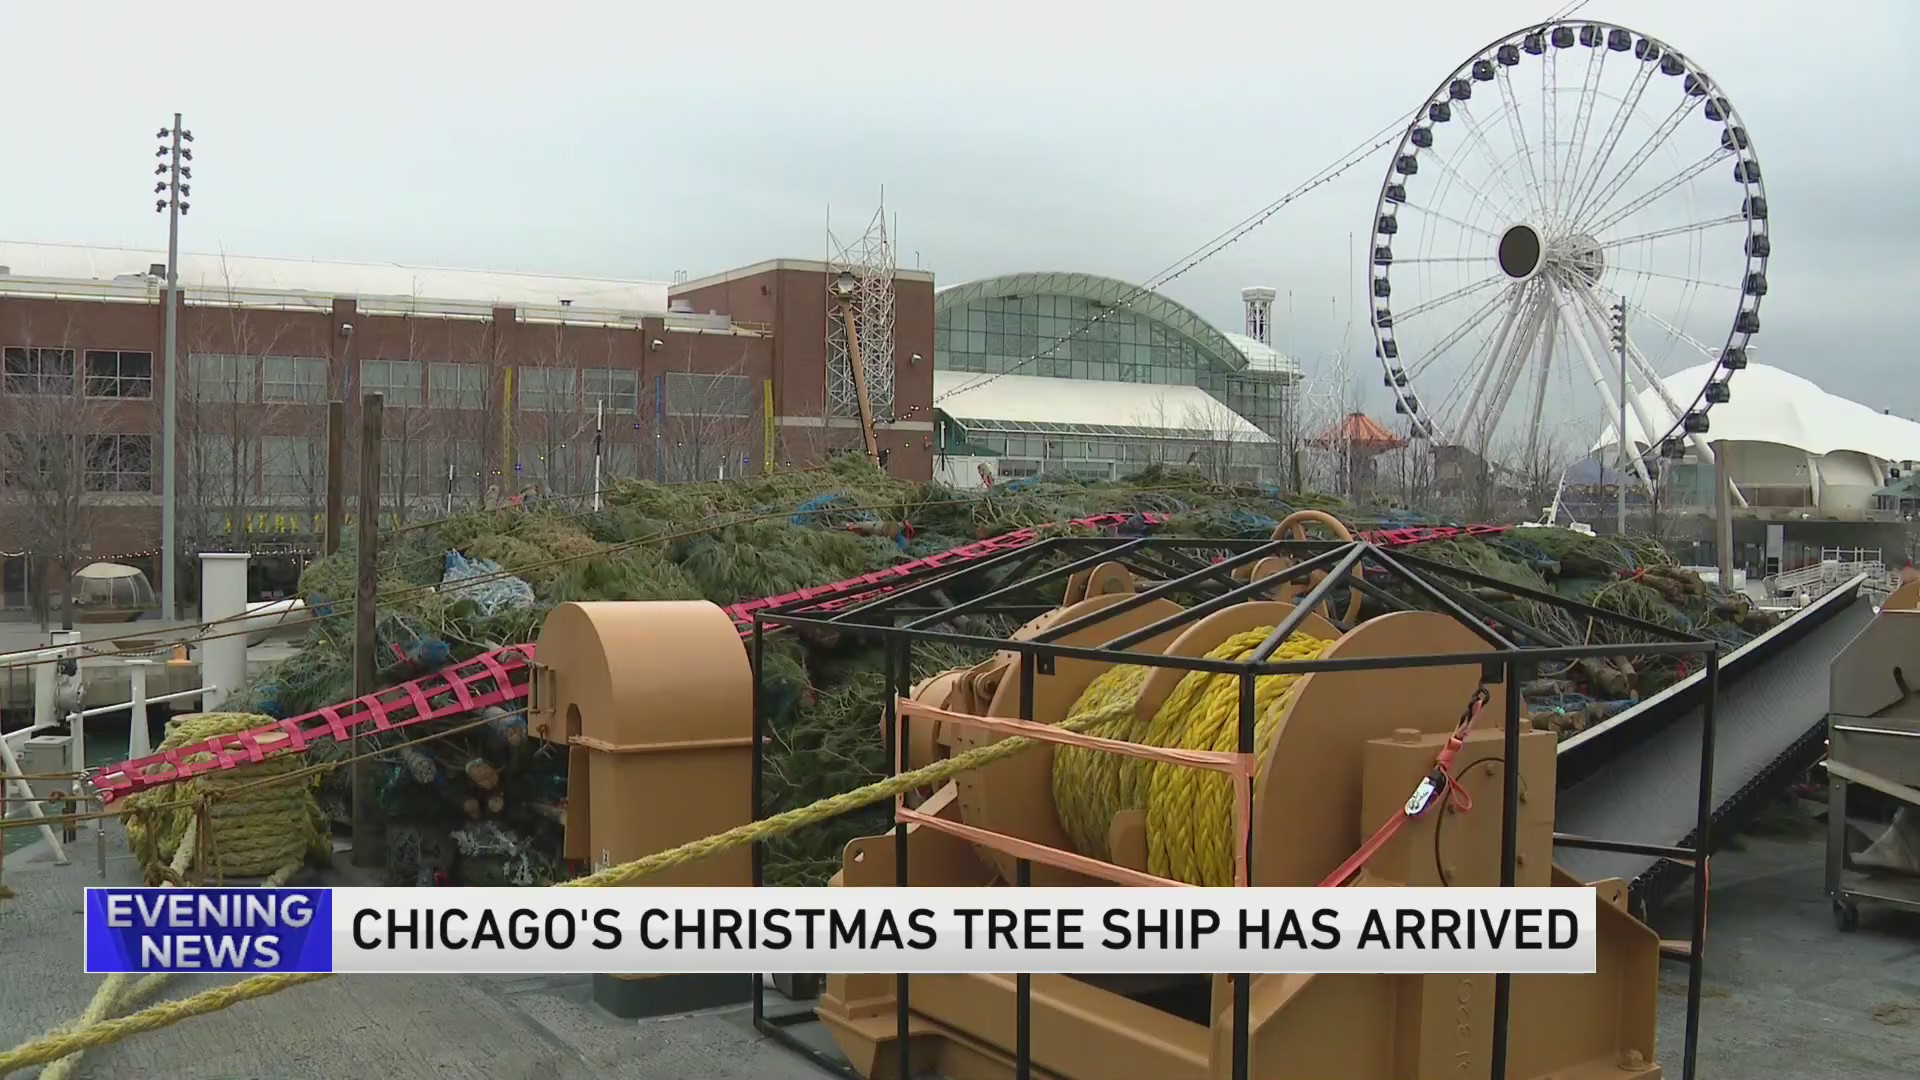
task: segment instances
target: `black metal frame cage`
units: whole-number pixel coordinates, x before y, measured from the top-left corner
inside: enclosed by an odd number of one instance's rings
[[[907,736],[896,703],[911,693],[913,645],[936,642],[1016,653],[1025,676],[1019,718],[1031,721],[1033,678],[1051,674],[1059,657],[1239,675],[1238,750],[1255,752],[1255,675],[1473,665],[1482,668],[1482,683],[1505,683],[1504,758],[1518,761],[1520,688],[1538,665],[1589,658],[1664,655],[1700,657],[1706,669],[1696,828],[1686,847],[1554,833],[1554,846],[1650,855],[1703,869],[1711,847],[1713,750],[1721,643],[1547,593],[1510,584],[1358,540],[1254,540],[1064,535],[954,568],[932,567],[894,580],[831,611],[808,599],[756,612],[749,644],[753,670],[754,754],[751,794],[754,821],[764,818],[764,749],[770,732],[762,676],[766,634],[778,628],[837,633],[880,642],[885,651],[885,748],[890,770],[900,769],[895,749]],[[1345,586],[1388,610],[1425,609],[1449,614],[1487,643],[1490,651],[1276,662],[1269,659],[1306,617]],[[1291,612],[1244,661],[1136,652],[1136,645],[1238,603],[1265,597],[1278,584],[1309,581],[1319,575]],[[1114,561],[1147,579],[1131,597],[1023,640],[954,630],[955,619],[1000,615],[1020,623],[1058,607],[1059,588],[1071,575]],[[1648,635],[1649,641],[1599,645],[1562,643],[1472,593],[1468,587],[1496,587],[1511,596],[1557,607],[1586,620]],[[1695,1077],[1707,910],[1707,874],[1692,874],[1692,923],[1682,1077]],[[771,1018],[766,1012],[764,974],[753,979],[752,1017],[757,1030],[838,1075],[855,1075],[848,1066],[788,1030],[813,1016],[810,1010]],[[1060,637],[1161,598],[1188,602],[1183,610],[1095,647],[1059,645]],[[1512,887],[1516,879],[1518,769],[1505,769],[1501,810],[1501,886]],[[1234,1080],[1249,1078],[1250,975],[1234,974],[1233,1074]],[[1506,1080],[1511,975],[1496,975],[1490,1076]],[[1016,981],[1015,1077],[1031,1078],[1031,975]],[[910,976],[896,975],[898,1076],[911,1077]],[[1232,573],[1270,555],[1292,558],[1291,567],[1255,581],[1238,581]],[[893,822],[897,887],[909,886],[907,821]],[[765,848],[754,845],[753,884],[764,885]],[[1029,883],[1030,862],[1020,859],[1015,886]],[[1248,822],[1247,860],[1251,863],[1254,822]]]

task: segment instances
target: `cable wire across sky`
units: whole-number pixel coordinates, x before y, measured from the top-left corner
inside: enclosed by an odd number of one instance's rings
[[[1004,376],[1017,373],[1038,360],[1053,357],[1061,347],[1120,310],[1131,310],[1132,303],[1161,289],[1216,256],[1271,219],[1277,213],[1311,191],[1333,181],[1380,150],[1398,141],[1407,125],[1423,113],[1425,104],[1393,121],[1283,195],[1170,264],[1097,314],[1056,339],[1046,348],[1001,372],[988,373],[934,396],[934,405],[948,398],[983,387]],[[1574,0],[1535,25],[1541,26],[1570,17],[1586,5],[1589,0]]]

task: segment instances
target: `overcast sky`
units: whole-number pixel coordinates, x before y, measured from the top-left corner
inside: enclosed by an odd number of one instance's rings
[[[1441,77],[1491,39],[1552,13],[1548,0],[1281,5],[1193,0],[1181,5],[1039,2],[768,4],[336,2],[298,10],[255,3],[14,3],[0,8],[11,94],[0,123],[11,165],[0,177],[0,235],[25,240],[162,246],[166,227],[151,205],[153,135],[179,109],[197,138],[187,249],[669,279],[777,256],[822,257],[828,222],[849,229],[874,213],[883,185],[904,265],[932,269],[944,283],[1020,269],[1077,269],[1143,281],[1418,105]],[[1829,390],[1908,415],[1920,413],[1920,381],[1910,377],[1909,312],[1920,298],[1912,193],[1920,158],[1908,115],[1916,94],[1920,6],[1909,0],[1838,0],[1817,6],[1764,0],[1592,0],[1580,13],[1662,36],[1712,72],[1746,119],[1765,167],[1776,249],[1757,358],[1814,378]],[[1375,155],[1165,290],[1230,330],[1239,328],[1239,287],[1267,283],[1281,290],[1275,343],[1316,371],[1341,343],[1385,156]],[[1363,387],[1383,409],[1370,347],[1354,329]]]

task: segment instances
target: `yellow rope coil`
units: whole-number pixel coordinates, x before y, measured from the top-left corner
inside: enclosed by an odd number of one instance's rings
[[[304,766],[301,755],[280,752],[257,764],[202,774],[185,783],[130,795],[123,802],[129,845],[143,865],[151,869],[165,865],[177,853],[189,822],[196,820],[205,796],[210,864],[200,870],[215,877],[264,875],[310,856],[321,859],[330,853],[325,819],[313,794],[318,779],[261,785],[261,780],[291,774]],[[271,718],[252,714],[223,712],[184,716],[169,723],[162,751],[270,724]]]
[[[1227,886],[1233,881],[1233,781],[1225,775],[1188,766],[1126,758],[1103,751],[1061,747],[1054,753],[1053,792],[1062,826],[1081,854],[1108,859],[1108,829],[1116,812],[1145,810],[1149,873],[1196,885]],[[1196,672],[1184,676],[1148,723],[1140,720],[1134,707],[1149,671],[1142,666],[1114,667],[1094,680],[1069,712],[1068,723],[1092,734],[1163,748],[1231,752],[1237,748],[1240,680],[1236,675]],[[1262,761],[1297,675],[1266,675],[1255,678],[1256,749]],[[1236,634],[1206,654],[1210,660],[1246,659],[1275,628],[1267,625]],[[1296,631],[1273,656],[1278,661],[1317,659],[1331,643]]]

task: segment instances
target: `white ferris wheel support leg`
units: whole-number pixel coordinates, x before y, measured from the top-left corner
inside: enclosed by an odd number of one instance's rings
[[[1647,440],[1651,440],[1656,432],[1664,429],[1654,425],[1649,414],[1635,389],[1633,380],[1629,379],[1627,383],[1627,403]],[[1584,294],[1588,302],[1575,304],[1588,327],[1594,332],[1597,340],[1607,341],[1609,337],[1605,322],[1591,306],[1592,294],[1585,288],[1574,286],[1574,290]],[[1643,367],[1638,373],[1640,378],[1648,380],[1664,398],[1665,392],[1656,375],[1651,374]],[[1668,405],[1677,421],[1680,415],[1680,410],[1669,401]],[[1619,415],[1619,403],[1609,403],[1613,415]],[[1633,350],[1630,340],[1627,348],[1631,356]],[[1622,440],[1628,436],[1621,433]]]
[[[1633,365],[1655,390],[1676,421],[1682,417],[1683,410],[1667,390],[1651,362],[1633,341],[1630,333],[1627,342],[1627,350]],[[1590,284],[1581,290],[1585,298],[1584,307],[1589,320],[1600,334],[1605,334],[1604,307],[1596,290]],[[1717,460],[1712,444],[1698,433],[1687,433],[1685,437],[1703,463],[1717,468]],[[1654,429],[1645,414],[1639,411],[1636,401],[1636,412],[1643,429],[1650,439]],[[1732,497],[1744,508],[1750,505],[1737,485],[1732,485]],[[1649,312],[1641,311],[1637,313],[1652,316]],[[1663,325],[1665,320],[1655,319]]]
[[[1490,442],[1493,431],[1523,373],[1547,318],[1551,304],[1540,291],[1535,290],[1520,323],[1522,330],[1511,339],[1498,381],[1495,385],[1490,407],[1486,414],[1488,426],[1482,437],[1483,442]],[[1529,445],[1533,443],[1541,419],[1537,411],[1530,416],[1529,431]],[[1530,455],[1523,467],[1532,467]]]
[[[1530,464],[1534,459],[1538,449],[1538,443],[1547,387],[1550,377],[1559,323],[1557,307],[1543,300],[1542,346],[1542,361],[1535,374],[1531,415],[1533,421],[1529,428],[1529,439],[1526,459]]]
[[[1516,282],[1510,286],[1511,300],[1487,354],[1486,366],[1478,373],[1472,392],[1461,415],[1462,423],[1460,427],[1463,433],[1468,426],[1476,423],[1480,416],[1479,407],[1494,369],[1502,359],[1506,342],[1522,309],[1527,293],[1525,282]],[[1486,432],[1488,425],[1480,424],[1481,434]],[[1479,448],[1484,453],[1484,444]]]
[[[1621,404],[1615,395],[1608,375],[1599,364],[1585,335],[1577,325],[1568,325],[1568,336],[1575,346],[1606,405],[1608,416],[1620,415]],[[1651,494],[1653,490],[1653,484],[1642,459],[1635,455],[1632,460],[1633,467],[1644,488]],[[1623,445],[1629,437],[1626,432],[1618,432],[1617,436]],[[1557,285],[1553,285],[1555,298],[1560,298],[1562,294]],[[1563,309],[1569,305],[1559,304]]]

